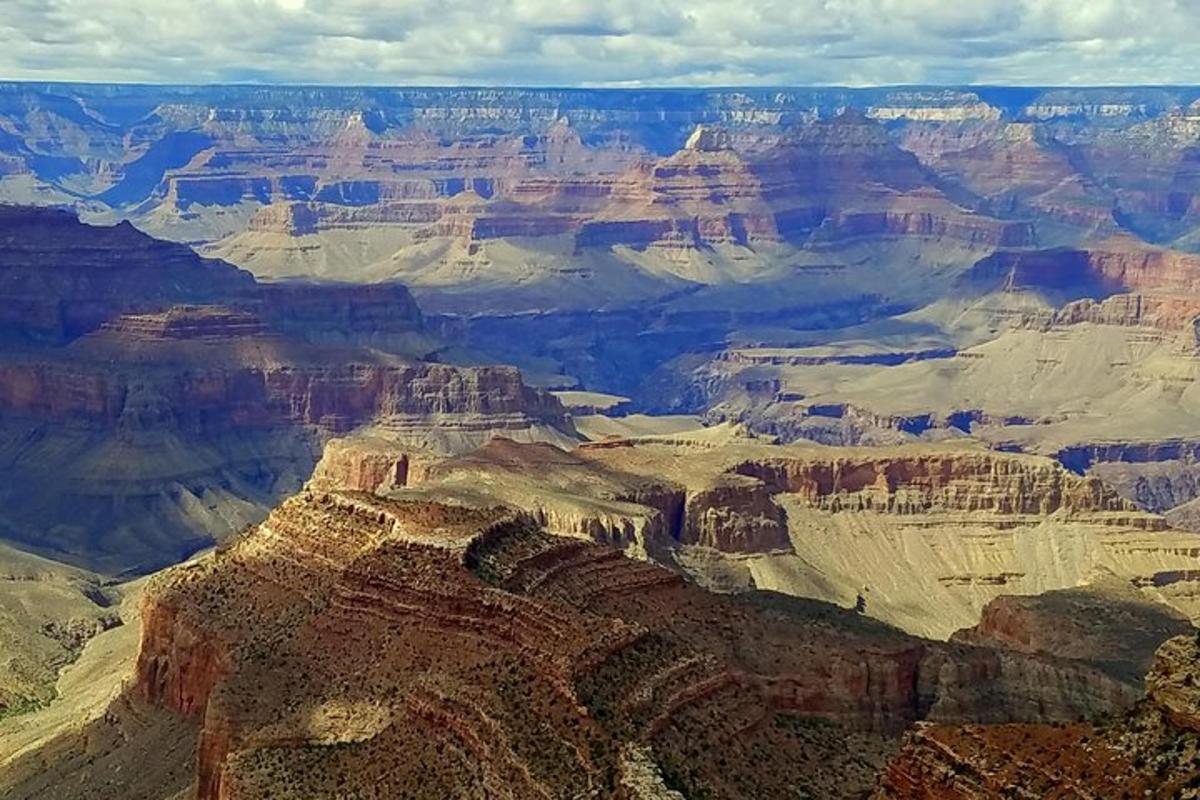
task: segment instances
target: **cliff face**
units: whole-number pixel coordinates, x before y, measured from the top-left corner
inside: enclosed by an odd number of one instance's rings
[[[735,471],[760,478],[776,491],[796,494],[807,503],[826,510],[884,511],[891,513],[922,513],[956,511],[1046,515],[1056,513],[1135,511],[1135,507],[1103,484],[1100,479],[1076,476],[1047,461],[1014,459],[988,452],[935,454],[895,459],[877,455],[860,461],[835,456],[827,461],[767,460],[739,465]]]
[[[370,280],[397,275],[435,287],[470,286],[471,270],[461,263],[494,241],[547,258],[569,239],[585,252],[650,248],[646,261],[677,276],[709,283],[774,273],[744,248],[841,250],[869,243],[895,255],[897,243],[914,239],[972,253],[1049,244],[1081,245],[1122,231],[1155,243],[1188,246],[1197,224],[1198,175],[1188,136],[1198,127],[1193,88],[1025,92],[1001,89],[826,89],[596,92],[587,90],[435,89],[94,87],[6,84],[1,119],[8,135],[0,149],[0,197],[62,201],[83,196],[92,207],[134,217],[145,229],[180,240],[214,245],[213,251],[271,276],[317,275]],[[633,293],[639,301],[671,287],[659,285]],[[530,308],[545,299],[527,290]],[[130,104],[148,113],[129,116]]]
[[[293,283],[263,285],[228,264],[199,258],[187,248],[154,240],[125,224],[111,228],[87,226],[63,211],[0,207],[0,280],[8,322],[0,335],[8,345],[0,359],[0,460],[6,536],[55,556],[114,572],[163,566],[260,518],[268,508],[307,479],[325,438],[369,424],[387,424],[395,437],[444,453],[473,448],[496,432],[566,441],[573,434],[567,413],[551,395],[528,388],[514,368],[467,368],[412,360],[432,347],[420,311],[405,287],[395,283],[364,286]]]
[[[422,454],[404,446],[351,438],[328,454],[319,472],[323,486],[389,491],[405,463],[414,464],[404,485],[479,502],[494,502],[527,512],[553,533],[622,548],[627,554],[680,568],[699,583],[726,591],[765,589],[852,606],[863,603],[869,615],[921,635],[945,638],[977,622],[989,602],[1002,595],[1034,595],[1077,586],[1105,569],[1138,589],[1128,590],[1145,603],[1163,602],[1190,618],[1195,617],[1193,561],[1198,550],[1191,534],[1171,530],[1162,517],[1140,511],[1095,478],[1075,475],[1046,458],[951,446],[857,448],[783,447],[735,437],[719,446],[706,442],[707,433],[687,436],[589,442],[568,453],[548,444],[523,444],[498,437],[479,450],[425,466]]]
[[[0,284],[3,294],[0,315],[0,335],[60,344],[99,327],[105,320],[126,311],[155,310],[178,303],[212,303],[252,292],[255,283],[250,275],[224,263],[199,259],[188,247],[154,240],[125,223],[111,227],[94,227],[81,224],[67,211],[0,205]]]
[[[1129,238],[1118,238],[1105,241],[1089,249],[1064,249],[1024,252],[1000,252],[977,263],[968,274],[970,280],[1000,281],[1005,289],[1040,288],[1082,291],[1174,292],[1194,296],[1200,286],[1200,257],[1181,252],[1152,247]]]
[[[257,284],[250,274],[223,262],[201,258],[185,246],[154,239],[126,223],[110,227],[86,225],[67,211],[19,206],[0,206],[0,276],[4,302],[0,317],[0,337],[43,345],[63,345],[95,330],[120,315],[161,312],[172,306],[223,305],[257,316],[271,330],[299,339],[375,345],[405,353],[405,337],[413,338],[424,332],[422,314],[405,286],[396,283],[369,285],[294,283]]]
[[[931,726],[916,729],[882,775],[874,798],[936,798],[967,799],[1000,797],[1015,792],[1029,796],[1119,797],[1124,796],[1169,797],[1191,795],[1200,779],[1198,764],[1198,706],[1194,675],[1199,656],[1196,636],[1190,635],[1167,640],[1159,649],[1146,680],[1146,696],[1126,715],[1106,725],[1030,726]]]
[[[926,644],[831,607],[769,598],[741,600],[707,594],[669,572],[593,545],[543,534],[526,519],[503,511],[440,504],[431,496],[406,500],[342,493],[306,493],[285,502],[254,532],[202,562],[178,567],[155,580],[145,600],[142,645],[134,690],[150,701],[200,720],[199,797],[230,800],[288,791],[317,796],[354,787],[433,798],[453,786],[475,786],[496,797],[530,797],[600,786],[619,798],[629,736],[642,741],[667,783],[686,793],[771,794],[797,782],[830,797],[850,796],[866,787],[872,767],[838,753],[852,741],[870,761],[892,734],[920,717],[1050,719],[1105,710],[1124,697],[1118,685],[1093,672],[990,651]],[[722,742],[738,752],[722,766],[699,756]],[[1034,704],[1007,707],[995,697],[1014,698],[1039,683]]]
[[[225,536],[257,518],[310,475],[325,439],[368,425],[386,425],[393,441],[409,442],[416,451],[444,454],[477,446],[495,433],[566,441],[572,430],[568,414],[551,395],[525,387],[516,369],[496,367],[466,369],[402,359],[374,351],[312,345],[267,332],[263,323],[247,315],[210,306],[117,318],[65,348],[15,355],[0,361],[0,414],[4,421],[0,450],[8,454],[4,495],[12,537],[112,571],[172,562],[213,537]],[[110,459],[113,467],[93,473],[96,458]],[[89,533],[94,527],[108,531],[102,538]]]
[[[1144,676],[1152,665],[1155,651],[1169,638],[1195,632],[1192,622],[1174,609],[1152,601],[1125,582],[1112,576],[1106,576],[1083,587],[1066,589],[1026,597],[1000,596],[989,602],[976,626],[956,632],[951,640],[1080,661],[1096,667],[1139,688]]]
[[[834,118],[792,131],[764,154],[756,170],[768,184],[767,198],[783,207],[780,226],[790,238],[799,238],[816,228],[823,243],[866,236],[946,238],[977,247],[997,246],[1007,242],[1020,247],[1032,238],[1028,226],[992,219],[960,207],[934,186],[930,175],[914,155],[893,143],[883,126],[852,110]]]

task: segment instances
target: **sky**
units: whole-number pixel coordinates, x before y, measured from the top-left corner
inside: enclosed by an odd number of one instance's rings
[[[312,83],[370,85],[511,85],[606,86],[986,84],[1045,85],[1200,84],[1200,0],[603,0],[35,0],[0,0],[0,79],[173,83]]]

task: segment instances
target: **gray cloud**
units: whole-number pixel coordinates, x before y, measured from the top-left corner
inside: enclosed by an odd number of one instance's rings
[[[1043,84],[1200,83],[1200,5],[1190,0],[694,0],[170,0],[6,0],[0,23],[0,79],[178,82],[264,81],[290,83],[636,85],[980,83]]]

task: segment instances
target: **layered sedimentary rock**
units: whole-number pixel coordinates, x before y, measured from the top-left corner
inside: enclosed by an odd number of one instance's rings
[[[421,485],[444,491],[467,492],[528,510],[551,531],[617,545],[654,558],[669,558],[669,550],[676,545],[698,546],[728,553],[756,553],[790,550],[785,512],[773,500],[767,486],[755,477],[717,472],[701,472],[684,481],[678,475],[656,477],[651,470],[631,471],[610,467],[586,450],[567,453],[549,444],[525,445],[498,438],[474,453],[444,461],[428,469]]]
[[[746,246],[781,241],[774,213],[763,194],[763,186],[745,159],[734,151],[727,131],[698,127],[678,153],[657,162],[637,167],[614,184],[608,202],[581,225],[577,239],[579,247],[622,245],[635,247],[688,248],[734,245]]]
[[[853,242],[914,238],[934,240],[973,251],[1029,244],[1033,235],[1027,222],[991,218],[946,195],[913,156],[892,143],[883,125],[853,112],[739,149],[728,129],[699,125],[673,155],[655,160],[650,154],[586,148],[571,126],[559,123],[520,146],[545,153],[545,158],[524,158],[486,181],[448,178],[434,191],[416,189],[418,181],[393,176],[362,179],[363,196],[281,201],[274,182],[247,230],[213,245],[211,251],[268,275],[337,274],[364,280],[393,274],[425,287],[466,286],[477,271],[509,261],[521,253],[540,281],[570,280],[552,267],[559,250],[611,261],[610,250],[616,249],[615,272],[637,267],[707,284],[771,274],[771,264],[758,250],[788,256],[814,236],[823,250]],[[492,167],[445,156],[438,149],[466,147],[470,141],[432,147],[421,136],[407,143],[412,160],[392,167],[405,174],[444,169],[472,174]],[[403,145],[370,134],[367,153],[398,153]],[[413,181],[413,190],[384,190],[394,181]],[[355,161],[356,169],[378,170],[384,162]],[[324,179],[312,176],[308,182],[319,188]]]
[[[1113,676],[1138,686],[1152,665],[1154,653],[1167,639],[1195,632],[1195,628],[1185,616],[1166,606],[1152,601],[1125,581],[1110,575],[1103,575],[1083,587],[1053,591],[1031,596],[1000,596],[988,603],[978,624],[954,633],[952,640],[1080,661],[1091,664]]]
[[[0,326],[6,336],[60,344],[94,329],[114,315],[127,311],[154,310],[176,303],[210,303],[252,292],[254,284],[252,276],[223,263],[199,259],[188,247],[150,239],[126,223],[107,228],[81,225],[70,212],[17,206],[0,206],[0,273],[3,277],[3,299]]]
[[[1000,252],[977,263],[968,274],[970,280],[1001,280],[1007,289],[1038,287],[1054,289],[1092,291],[1175,292],[1194,296],[1200,288],[1200,257],[1181,252],[1152,247],[1128,238],[1105,240],[1094,248],[1022,252]]]
[[[1046,130],[1034,122],[1000,122],[987,124],[916,125],[905,132],[903,144],[934,171],[985,199],[993,212],[1033,216],[1090,235],[1111,233],[1118,227],[1113,215],[1114,200],[1110,193],[1080,171],[1070,147],[1057,140],[1052,129]]]
[[[1190,344],[1197,345],[1195,323],[1200,316],[1200,297],[1151,294],[1116,294],[1099,301],[1084,299],[1066,304],[1054,314],[1051,325],[1074,325],[1086,322],[1094,324],[1135,327],[1142,326],[1186,334]]]
[[[782,206],[778,226],[793,238],[817,228],[822,241],[869,236],[909,236],[953,239],[977,247],[1020,246],[1028,243],[1033,235],[1026,224],[995,220],[958,206],[937,189],[916,157],[891,142],[884,127],[849,111],[833,119],[796,130],[765,155],[755,170],[769,182],[768,200]]]
[[[895,798],[982,799],[1009,795],[1045,797],[1192,797],[1200,781],[1200,697],[1197,692],[1195,674],[1199,656],[1196,635],[1173,638],[1160,647],[1146,679],[1146,695],[1129,714],[1104,725],[1032,726],[932,726],[919,728],[884,772],[873,798]]]
[[[709,595],[668,572],[594,545],[545,535],[527,518],[501,510],[341,493],[305,493],[286,502],[256,531],[205,561],[180,567],[155,580],[144,601],[142,646],[133,691],[148,701],[197,720],[202,728],[196,772],[199,798],[261,798],[286,792],[323,797],[365,790],[422,797],[466,796],[533,797],[592,791],[629,798],[630,747],[643,747],[637,759],[669,789],[718,797],[770,795],[796,784],[827,797],[854,796],[870,782],[871,764],[895,732],[917,718],[1057,719],[1101,711],[1126,701],[1124,690],[1097,673],[997,651],[929,644],[827,607],[769,598],[739,600]]]
[[[1068,473],[1050,461],[1011,459],[988,452],[930,452],[922,455],[890,456],[885,452],[857,458],[831,454],[829,460],[764,459],[737,466],[734,470],[760,478],[775,491],[798,495],[804,501],[824,510],[886,511],[896,513],[921,513],[935,511],[982,511],[1013,514],[1042,514],[1134,511],[1134,506],[1119,497],[1097,478],[1082,478]]]
[[[4,420],[8,480],[5,515],[9,536],[75,560],[118,569],[172,561],[215,534],[224,535],[252,521],[282,494],[295,490],[311,471],[325,438],[369,424],[387,425],[394,437],[442,453],[476,445],[496,431],[556,438],[571,434],[569,418],[554,398],[526,387],[514,369],[495,367],[467,369],[403,359],[376,351],[312,345],[267,332],[263,324],[247,314],[210,307],[184,307],[153,315],[120,316],[65,348],[14,355],[0,363],[0,412]],[[112,460],[113,467],[92,473],[97,458]]]
[[[619,547],[634,555],[680,568],[702,584],[728,591],[766,589],[865,608],[868,614],[916,633],[944,638],[977,622],[989,601],[1006,594],[1035,595],[1084,583],[1098,570],[1108,570],[1146,594],[1194,619],[1197,546],[1191,535],[1171,530],[1161,517],[1141,511],[1096,478],[1075,475],[1048,459],[953,446],[858,449],[771,445],[741,437],[706,442],[703,433],[595,442],[568,452],[546,444],[529,445],[497,439],[475,452],[431,465],[406,481],[407,491],[445,493],[472,502],[498,502],[529,513],[555,533]],[[326,460],[321,485],[384,491],[400,485],[394,476],[413,452],[401,446],[349,440]]]
[[[418,305],[404,285],[394,282],[361,285],[334,283],[281,282],[260,284],[248,306],[275,331],[316,343],[365,345],[389,352],[420,356],[433,349]]]
[[[373,345],[403,353],[424,330],[422,314],[405,286],[397,283],[362,285],[303,283],[258,284],[249,274],[223,262],[200,258],[185,246],[157,240],[124,223],[111,227],[82,224],[71,212],[22,206],[0,206],[0,271],[3,275],[4,311],[0,326],[6,338],[48,345],[64,345],[121,314],[156,313],[176,305],[224,305],[256,315],[273,330],[296,338]]]
[[[826,448],[727,444],[720,448],[691,447],[678,443],[646,441],[589,445],[579,451],[608,467],[697,485],[727,472],[755,477],[785,512],[790,549],[734,560],[715,558],[702,548],[681,547],[673,558],[700,580],[725,588],[754,587],[830,600],[847,606],[864,604],[867,613],[919,634],[947,637],[958,628],[975,624],[987,603],[1000,594],[1034,594],[1084,583],[1096,569],[1107,569],[1195,619],[1196,615],[1194,572],[1200,553],[1191,535],[1170,530],[1162,518],[1140,512],[1094,478],[1074,476],[1047,459],[949,447],[856,449]]]
[[[162,566],[253,522],[308,478],[325,439],[367,424],[386,424],[394,437],[443,454],[474,448],[494,432],[564,441],[572,435],[568,414],[553,397],[525,386],[517,370],[501,367],[461,368],[415,360],[433,347],[420,311],[405,287],[392,283],[364,286],[294,283],[263,285],[226,263],[201,259],[185,247],[157,241],[127,226],[91,227],[58,210],[0,208],[0,270],[5,273],[6,350],[0,361],[0,469],[3,473],[3,535],[47,554],[113,572]]]
[[[441,460],[437,453],[415,447],[403,449],[392,439],[365,434],[330,440],[325,446],[320,460],[314,469],[311,484],[318,488],[329,488],[368,492],[381,492],[422,482],[431,466]]]

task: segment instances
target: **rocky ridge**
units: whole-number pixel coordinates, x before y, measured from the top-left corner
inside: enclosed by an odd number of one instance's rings
[[[310,492],[287,501],[256,531],[202,562],[176,568],[154,582],[143,605],[143,635],[134,690],[149,701],[198,720],[201,727],[197,776],[199,798],[246,798],[287,791],[323,798],[366,785],[421,796],[461,796],[470,791],[525,797],[594,789],[622,797],[628,746],[645,746],[668,788],[722,797],[774,791],[778,781],[800,782],[830,797],[857,790],[870,771],[836,756],[836,742],[857,741],[872,750],[915,717],[955,719],[983,714],[1045,719],[1091,712],[1124,702],[1124,691],[1095,674],[994,651],[926,644],[830,609],[787,601],[719,598],[687,585],[677,575],[590,544],[541,534],[529,519],[498,510],[354,494]],[[695,739],[737,750],[721,765],[693,758]],[[980,690],[1012,698],[1014,704],[980,703]],[[1038,702],[1022,705],[1017,698],[1041,684]],[[780,759],[780,769],[762,770],[759,758]]]
[[[1075,476],[1049,459],[944,445],[854,449],[773,445],[740,436],[706,442],[702,434],[586,443],[570,453],[548,444],[522,444],[498,438],[475,452],[431,464],[417,451],[375,439],[339,441],[318,472],[321,487],[339,486],[422,497],[430,493],[476,503],[499,503],[527,512],[554,533],[618,547],[633,555],[679,568],[703,585],[726,591],[765,589],[852,606],[863,598],[871,615],[918,634],[943,638],[978,621],[987,603],[1002,594],[1035,594],[1085,583],[1094,570],[1107,569],[1193,619],[1197,613],[1192,569],[1197,550],[1190,534],[1170,530],[1162,517],[1142,512],[1094,477]]]

